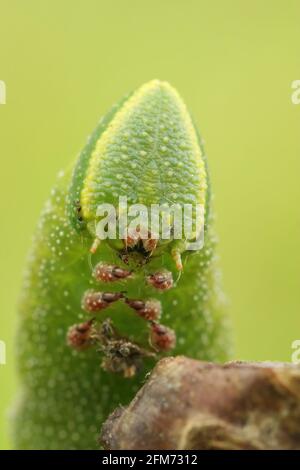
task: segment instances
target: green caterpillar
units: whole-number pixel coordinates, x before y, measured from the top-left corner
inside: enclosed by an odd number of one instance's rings
[[[102,422],[117,405],[129,402],[156,361],[164,354],[183,354],[204,360],[226,360],[228,356],[228,340],[226,320],[214,254],[215,240],[211,227],[210,189],[204,152],[191,118],[180,96],[168,83],[155,80],[144,85],[125,98],[102,119],[83,150],[71,172],[61,173],[42,214],[36,233],[25,277],[20,306],[20,323],[17,336],[20,391],[13,415],[13,434],[15,449],[99,449],[97,440]],[[200,204],[204,206],[204,247],[195,251],[188,251],[188,240],[164,240],[150,232],[144,237],[129,232],[121,239],[101,241],[97,235],[98,209],[100,204],[109,203],[116,207],[120,196],[126,196],[129,204],[141,203],[148,207],[152,204]]]

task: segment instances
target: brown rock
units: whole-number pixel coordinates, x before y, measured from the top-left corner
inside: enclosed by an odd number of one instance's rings
[[[300,449],[300,366],[290,364],[266,362],[261,363],[234,362],[221,365],[193,360],[182,356],[174,358],[166,358],[160,361],[145,384],[127,408],[119,408],[108,418],[102,429],[101,441],[106,449],[132,450],[145,449],[167,450],[204,449]]]

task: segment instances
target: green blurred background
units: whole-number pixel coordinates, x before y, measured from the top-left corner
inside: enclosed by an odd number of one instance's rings
[[[0,448],[9,448],[6,412],[16,387],[13,345],[16,320],[16,306],[26,254],[39,213],[59,170],[70,163],[103,113],[126,92],[153,78],[168,80],[177,88],[186,101],[200,127],[206,143],[214,190],[223,277],[234,326],[237,358],[261,360],[291,360],[291,341],[300,338],[300,294],[299,277],[300,255],[300,183],[300,107],[291,103],[291,82],[300,78],[300,5],[298,0],[109,0],[5,0],[0,0],[0,77],[7,85],[7,105],[0,105],[1,204],[0,243],[1,277],[0,339],[7,344],[7,364],[0,366]]]

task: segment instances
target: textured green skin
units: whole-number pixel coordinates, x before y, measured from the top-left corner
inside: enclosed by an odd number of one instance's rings
[[[145,299],[152,297],[160,298],[163,308],[162,323],[175,329],[177,337],[177,345],[171,355],[183,354],[203,360],[226,360],[228,351],[227,330],[224,320],[222,294],[219,287],[214,252],[215,242],[211,227],[211,214],[206,220],[205,243],[203,250],[183,255],[184,270],[175,288],[161,294],[145,283],[144,276],[158,268],[166,268],[173,272],[174,280],[178,277],[172,258],[167,251],[139,270],[134,279],[108,285],[97,283],[92,279],[89,251],[93,238],[85,228],[85,224],[79,224],[72,212],[72,201],[78,194],[89,156],[95,142],[107,124],[109,118],[99,125],[89,143],[82,153],[74,175],[66,174],[60,177],[43,212],[39,223],[26,273],[20,307],[20,323],[17,337],[20,390],[13,418],[13,433],[15,449],[99,449],[97,441],[102,422],[117,405],[129,403],[145,378],[145,373],[153,367],[155,360],[146,359],[144,370],[134,378],[129,379],[101,370],[101,355],[93,349],[80,352],[70,349],[66,344],[66,333],[70,325],[87,320],[88,315],[80,309],[81,296],[89,288],[116,291],[126,289],[129,297]],[[110,316],[119,331],[146,347],[148,343],[148,325],[120,300],[101,313],[101,320]],[[104,242],[92,259],[92,265],[104,260],[123,266],[116,251]],[[209,199],[207,199],[207,214],[209,207]]]

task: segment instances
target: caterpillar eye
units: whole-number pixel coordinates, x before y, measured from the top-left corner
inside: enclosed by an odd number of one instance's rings
[[[153,322],[151,326],[149,341],[150,345],[155,349],[159,351],[168,351],[174,348],[176,344],[176,336],[175,331],[165,326],[155,322]]]
[[[173,285],[173,277],[171,272],[169,271],[160,271],[148,276],[147,279],[148,284],[149,284],[155,288],[161,290],[166,290],[170,289]]]

